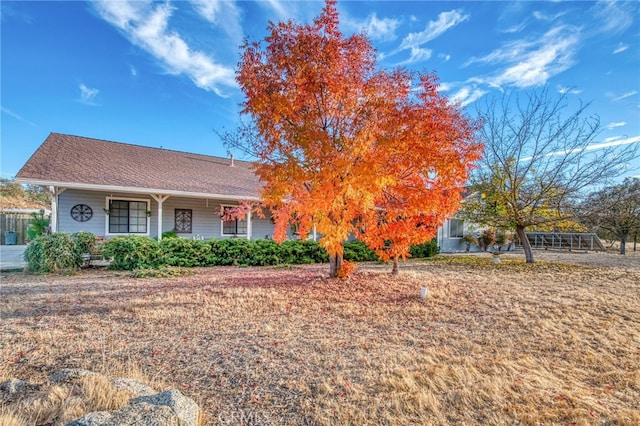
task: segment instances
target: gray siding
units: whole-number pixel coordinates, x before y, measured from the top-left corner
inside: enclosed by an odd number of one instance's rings
[[[59,195],[58,212],[58,231],[72,233],[80,231],[87,231],[99,236],[105,236],[109,237],[107,225],[107,216],[104,210],[108,205],[108,198],[119,199],[132,199],[149,201],[151,214],[148,226],[148,235],[156,239],[158,232],[157,224],[158,216],[158,204],[150,195],[142,194],[110,193],[69,189]],[[214,238],[219,239],[228,237],[222,235],[222,225],[220,217],[221,205],[234,205],[238,202],[226,200],[211,200],[192,198],[170,197],[163,203],[162,232],[173,230],[175,226],[175,209],[192,209],[192,232],[188,234],[182,233],[178,235],[187,238],[199,237],[206,239]],[[273,236],[273,225],[267,215],[263,220],[254,214],[252,218],[252,239],[259,239]],[[89,205],[93,211],[93,216],[88,222],[78,222],[72,219],[70,212],[73,206],[80,203]]]
[[[446,220],[438,230],[437,239],[440,250],[440,252],[445,253],[466,252],[466,244],[463,243],[461,238],[452,237],[450,234],[450,221]],[[466,222],[464,222],[463,228],[465,233],[473,232],[477,229]],[[479,251],[479,247],[471,245],[470,251]]]

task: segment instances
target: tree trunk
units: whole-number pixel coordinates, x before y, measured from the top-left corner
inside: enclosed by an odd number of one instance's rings
[[[516,228],[516,232],[522,244],[525,255],[526,263],[534,263],[533,252],[529,241],[525,233],[525,227],[517,224]]]
[[[343,260],[343,255],[339,255],[334,255],[329,257],[330,261],[330,277],[333,278],[337,278],[338,274],[339,271],[342,266]]]
[[[398,256],[394,256],[393,260],[393,264],[391,274],[393,275],[397,275],[398,273]]]
[[[637,231],[634,235],[633,246],[633,251],[636,252],[637,245],[638,233]]]
[[[619,254],[624,255],[626,255],[626,240],[628,236],[628,234],[624,233],[626,234],[621,235],[620,240],[620,250]]]

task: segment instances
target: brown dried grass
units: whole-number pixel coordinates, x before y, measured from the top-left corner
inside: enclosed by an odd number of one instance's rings
[[[326,280],[326,266],[283,268],[211,268],[188,277],[135,279],[121,273],[90,271],[69,277],[5,275],[2,282],[0,376],[36,381],[64,367],[133,366],[151,379],[179,389],[196,400],[205,411],[208,424],[507,424],[640,424],[640,256],[622,260],[614,255],[583,254],[530,265],[504,254],[498,266],[487,255],[442,257],[433,261],[413,261],[402,266],[400,276],[390,277],[388,265],[364,265],[348,280]],[[419,298],[419,287],[429,287],[429,297],[424,301]],[[570,263],[577,260],[599,266]]]

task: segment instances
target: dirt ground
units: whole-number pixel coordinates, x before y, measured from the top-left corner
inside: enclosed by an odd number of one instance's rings
[[[525,265],[521,254],[503,254],[499,266],[492,263],[490,254],[441,256],[435,259],[403,263],[398,277],[389,276],[390,265],[365,264],[348,280],[328,280],[328,265],[268,268],[202,268],[189,275],[159,278],[135,278],[124,272],[89,270],[68,276],[30,276],[19,273],[3,274],[0,292],[0,380],[12,377],[39,382],[63,367],[78,367],[111,374],[136,370],[158,389],[177,388],[197,401],[205,413],[205,424],[376,425],[521,424],[640,425],[640,255],[536,251],[536,265]],[[428,298],[420,298],[420,287],[428,288]]]

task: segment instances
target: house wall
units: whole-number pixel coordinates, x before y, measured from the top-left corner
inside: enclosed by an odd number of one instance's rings
[[[447,253],[466,252],[466,244],[462,243],[462,239],[450,236],[450,220],[446,220],[438,230],[437,239],[441,254],[442,253]],[[463,228],[464,233],[475,233],[478,228],[464,221]],[[481,250],[476,246],[472,245],[470,248],[470,252],[479,251]]]
[[[147,226],[149,236],[157,238],[158,204],[149,194],[113,193],[68,189],[59,195],[58,208],[58,231],[72,233],[80,231],[87,231],[99,236],[109,237],[107,223],[107,216],[104,209],[108,207],[108,199],[132,199],[149,201],[151,215]],[[169,197],[163,204],[162,232],[173,230],[175,226],[175,209],[192,209],[192,232],[177,234],[183,237],[188,238],[199,237],[205,239],[214,238],[218,239],[231,237],[222,235],[222,223],[220,217],[221,205],[237,205],[237,201],[174,197]],[[253,214],[252,219],[252,239],[260,239],[273,236],[273,225],[267,216],[263,219]],[[77,204],[85,204],[91,207],[93,211],[93,216],[88,222],[78,222],[71,217],[71,208]],[[241,238],[246,236],[237,236]]]

